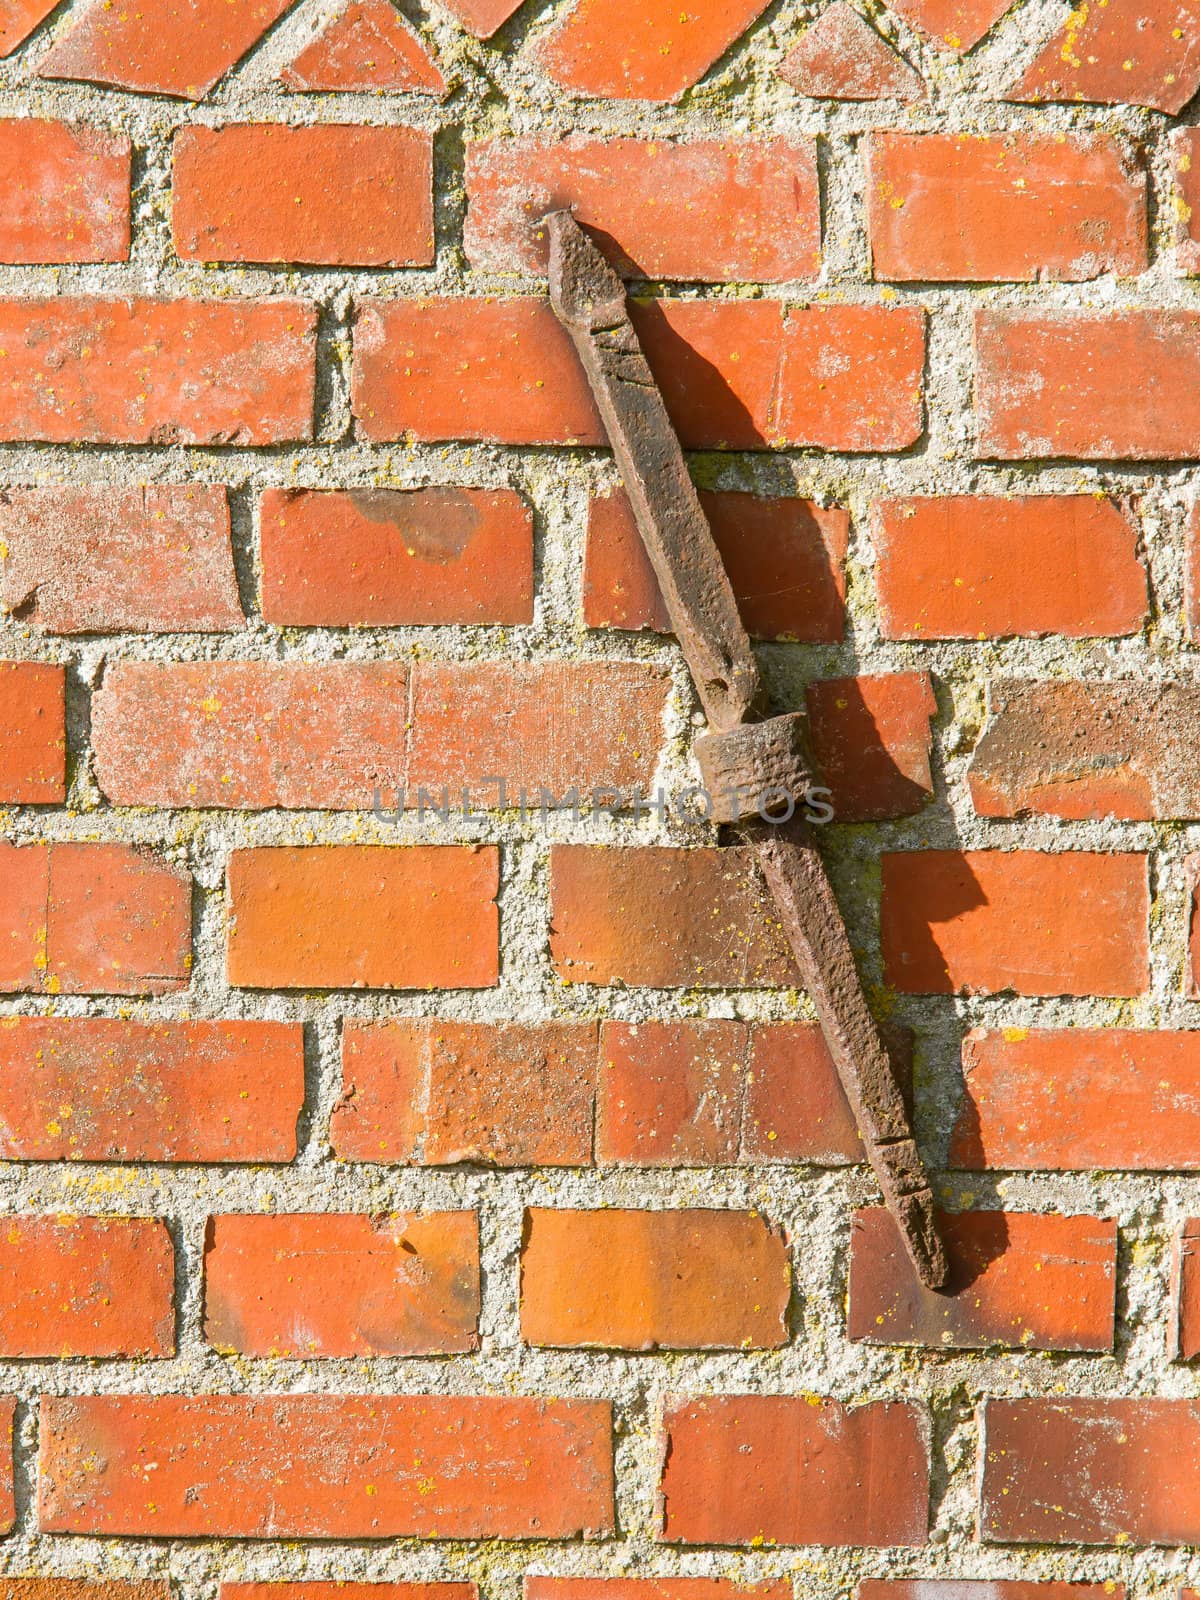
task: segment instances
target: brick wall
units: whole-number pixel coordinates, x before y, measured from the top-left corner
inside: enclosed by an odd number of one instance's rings
[[[1200,0],[834,0],[130,0],[0,0],[0,806],[0,1600],[957,1600],[1192,1600],[1200,1537],[1200,841],[1200,513],[1200,140],[1186,107],[1200,85]],[[519,811],[519,791],[687,788],[696,708],[586,387],[545,299],[540,214],[570,201],[638,287],[636,315],[781,709],[806,707],[836,819],[821,835],[878,1012],[908,1073],[956,1277],[935,1297],[913,1280],[752,863],[684,816]]]

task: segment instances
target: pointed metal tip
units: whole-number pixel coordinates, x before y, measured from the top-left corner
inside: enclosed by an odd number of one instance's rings
[[[551,301],[557,317],[568,326],[586,329],[610,323],[624,312],[625,294],[623,283],[578,223],[569,209],[558,209],[548,213],[539,224],[549,237],[549,284]]]

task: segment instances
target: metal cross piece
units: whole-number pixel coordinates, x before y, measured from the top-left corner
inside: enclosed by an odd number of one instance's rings
[[[921,1281],[933,1289],[944,1286],[949,1271],[934,1212],[933,1198],[893,1067],[863,992],[847,931],[808,823],[795,809],[787,822],[764,822],[756,811],[766,790],[797,802],[813,782],[802,714],[768,718],[765,686],[721,559],[663,401],[629,318],[624,285],[567,210],[545,217],[550,243],[550,297],[555,314],[570,334],[597,403],[670,618],[712,731],[697,742],[696,752],[709,791],[729,797],[715,818],[735,825],[739,837],[751,847],[778,909],[780,921],[815,1009],[873,1170]]]

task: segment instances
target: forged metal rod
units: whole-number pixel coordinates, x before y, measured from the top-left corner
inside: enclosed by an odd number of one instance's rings
[[[728,579],[663,401],[629,318],[624,286],[567,210],[545,217],[550,243],[550,296],[555,313],[572,338],[600,411],[675,633],[715,736],[700,743],[719,746],[722,770],[739,769],[752,778],[792,761],[798,785],[806,777],[796,716],[760,721],[767,711],[764,685]],[[753,848],[822,1028],[873,1170],[921,1280],[933,1289],[945,1285],[948,1270],[927,1179],[892,1065],[864,996],[845,925],[808,824],[797,814],[786,824],[742,820],[738,835]]]

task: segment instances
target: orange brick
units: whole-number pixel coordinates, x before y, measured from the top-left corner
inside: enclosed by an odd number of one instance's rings
[[[14,1484],[14,1443],[16,1402],[14,1398],[0,1397],[0,1534],[10,1533],[15,1525],[16,1515]]]
[[[523,1339],[531,1345],[649,1350],[661,1348],[774,1349],[787,1343],[791,1273],[786,1242],[758,1213],[712,1210],[572,1210],[528,1209],[521,1258],[521,1326]]]
[[[600,1071],[596,1134],[596,1159],[599,1164],[682,1166],[734,1165],[739,1159],[749,1030],[745,1023],[729,1020],[623,1023],[605,1019],[600,1028]]]
[[[559,1539],[613,1532],[611,1413],[607,1402],[475,1396],[229,1395],[198,1396],[75,1396],[41,1401],[38,1524],[43,1533],[90,1533],[101,1536],[368,1539],[411,1537],[446,1539]],[[153,1475],[153,1499],[147,1499],[146,1461],[160,1463]]]
[[[257,1357],[296,1358],[452,1354],[478,1348],[479,1270],[478,1217],[472,1210],[423,1215],[397,1214],[220,1215],[209,1220],[204,1257],[204,1337],[220,1351]]]
[[[673,142],[572,135],[552,143],[531,139],[492,140],[467,145],[466,177],[469,205],[465,227],[465,249],[474,266],[501,272],[546,272],[546,233],[537,226],[548,210],[569,206],[621,271],[632,277],[661,280],[784,282],[813,277],[820,271],[820,219],[815,142],[798,140]]]
[[[1010,7],[1011,0],[892,0],[892,10],[912,26],[932,36],[935,42],[959,50],[968,50],[981,39]]]
[[[495,847],[398,847],[324,846],[236,849],[230,853],[228,872],[229,927],[228,974],[230,984],[254,988],[473,988],[493,986],[498,980],[498,859]]]
[[[86,1357],[167,1357],[175,1352],[174,1251],[166,1226],[157,1219],[9,1216],[0,1221],[0,1353],[7,1359]]]
[[[418,93],[442,97],[447,91],[447,82],[426,49],[387,0],[349,0],[279,74],[281,85],[294,92],[385,91]]]
[[[805,31],[778,69],[779,76],[805,97],[844,101],[871,101],[879,99],[918,100],[924,96],[924,86],[916,71],[844,0],[835,0]]]
[[[0,121],[0,172],[4,173],[4,205],[0,212],[0,262],[19,264],[125,261],[130,249],[130,197],[132,150],[130,139],[94,128],[26,117]],[[0,19],[0,40],[4,32],[4,21]]]
[[[57,0],[8,0],[0,15],[0,58],[10,55],[17,50],[24,41],[55,7]]]
[[[0,804],[60,804],[66,793],[65,672],[62,667],[38,663],[0,662]]]
[[[906,993],[988,993],[1007,990],[1033,995],[1136,995],[1145,992],[1149,981],[1147,945],[1149,905],[1146,858],[1139,854],[914,851],[883,856],[882,936],[886,981]]]
[[[343,1033],[343,1095],[332,1115],[331,1136],[335,1152],[344,1160],[437,1166],[472,1162],[497,1166],[587,1166],[591,1162],[597,1040],[595,1023],[479,1024],[437,1018],[347,1025]]]
[[[304,263],[367,266],[427,266],[433,264],[432,135],[408,128],[334,125],[245,124],[186,128],[175,137],[172,220],[175,249],[182,260]]]
[[[1108,0],[1108,5],[1074,9],[1006,97],[1017,101],[1056,101],[1146,105],[1172,114],[1182,110],[1200,86],[1200,4],[1195,0]]]
[[[805,692],[813,755],[820,784],[832,793],[819,797],[833,808],[834,820],[845,822],[873,821],[913,814],[926,805],[934,793],[930,756],[932,737],[930,722],[937,709],[930,675],[921,671],[825,681],[809,685]]]
[[[292,626],[352,626],[414,624],[521,624],[533,621],[533,533],[530,509],[514,492],[445,487],[410,491],[371,489],[337,492],[266,490],[261,502],[262,609],[266,621]]]

